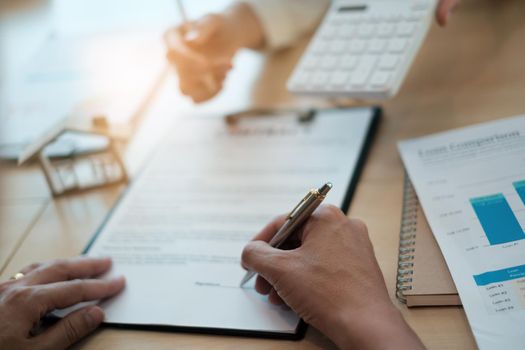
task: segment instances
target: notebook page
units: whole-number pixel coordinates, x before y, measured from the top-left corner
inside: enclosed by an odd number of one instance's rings
[[[340,206],[344,199],[372,119],[372,109],[323,111],[311,123],[298,123],[295,115],[244,120],[232,127],[224,123],[222,119],[195,117],[177,124],[124,196],[88,251],[91,256],[111,256],[114,260],[113,274],[124,274],[127,280],[126,288],[120,295],[104,303],[107,323],[174,326],[284,333],[295,333],[300,320],[292,311],[271,304],[254,290],[254,280],[242,289],[238,285],[245,272],[240,265],[240,255],[245,244],[274,217],[292,209],[308,190],[330,181],[335,185],[325,201]]]

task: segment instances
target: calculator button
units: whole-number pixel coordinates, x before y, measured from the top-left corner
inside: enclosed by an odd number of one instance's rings
[[[339,26],[345,23],[345,19],[339,14],[338,13],[328,14],[329,18],[328,16],[324,21],[324,22]]]
[[[389,37],[393,35],[394,27],[394,25],[389,23],[383,23],[379,25],[377,33],[379,37]]]
[[[338,61],[338,57],[336,56],[330,55],[323,58],[320,65],[322,69],[327,70],[332,70],[336,68]]]
[[[350,78],[351,77],[351,73],[346,71],[336,71],[331,74],[330,79],[330,86],[331,86],[335,88],[340,88],[344,87]]]
[[[337,27],[332,25],[330,25],[324,27],[321,32],[321,37],[326,40],[330,40],[336,37]]]
[[[337,35],[342,38],[351,38],[353,37],[356,30],[356,25],[347,23],[342,25],[338,28],[338,32]]]
[[[374,34],[375,26],[371,24],[361,24],[358,29],[358,36],[362,38],[369,38]]]
[[[313,75],[312,79],[312,83],[316,88],[320,88],[324,87],[327,83],[328,82],[329,74],[324,72],[317,72]]]
[[[373,74],[370,80],[370,83],[373,87],[378,88],[386,87],[387,86],[390,79],[391,74],[387,72],[383,71],[378,71]]]
[[[352,86],[357,87],[365,86],[368,78],[372,71],[376,63],[372,60],[364,60],[364,58],[358,66],[357,69],[353,71],[350,82]]]
[[[294,77],[293,84],[294,85],[301,88],[308,85],[309,82],[312,75],[311,73],[304,72],[300,74],[299,74]]]
[[[319,65],[320,61],[320,58],[316,56],[308,56],[303,62],[302,67],[305,69],[310,70],[315,68]]]
[[[396,34],[399,36],[406,37],[410,36],[414,33],[416,28],[416,24],[414,23],[409,23],[405,22],[397,25]]]
[[[393,13],[388,15],[387,14],[386,20],[387,22],[396,23],[401,21],[402,20],[402,16],[401,13]]]
[[[421,16],[419,14],[411,12],[409,12],[403,16],[404,20],[408,22],[418,22],[421,18]]]
[[[328,50],[328,43],[320,40],[317,40],[314,44],[311,50],[312,53],[317,54],[323,54],[327,52]]]
[[[428,0],[427,1],[423,0],[415,0],[412,4],[412,10],[418,11],[422,11],[427,10],[430,5]]]
[[[379,62],[379,68],[382,69],[391,69],[395,68],[398,63],[399,59],[398,56],[389,54],[382,57],[381,58]]]
[[[349,51],[352,53],[361,53],[365,50],[366,46],[366,41],[361,39],[354,39],[356,40],[352,40],[349,46]]]
[[[336,40],[332,42],[331,42],[329,46],[329,51],[333,53],[340,53],[344,51],[345,51],[346,47],[347,46],[345,42],[341,40]]]
[[[382,13],[380,13],[376,15],[375,16],[373,16],[377,18],[377,22],[375,23],[379,24],[384,23],[387,21],[388,14]]]
[[[354,55],[345,55],[341,58],[340,63],[340,67],[345,70],[350,70],[356,67],[359,58]]]
[[[389,52],[397,53],[401,53],[402,52],[406,49],[407,45],[407,39],[401,38],[397,38],[393,39],[389,42],[388,49]]]
[[[368,49],[369,52],[372,53],[379,54],[383,52],[386,46],[387,41],[385,40],[387,39],[373,39],[370,43]]]
[[[357,14],[350,14],[345,17],[347,23],[358,24],[360,24],[363,20],[362,16]]]
[[[376,55],[363,55],[361,59],[361,62],[368,62],[372,67],[373,68],[375,67],[378,61],[378,56]]]

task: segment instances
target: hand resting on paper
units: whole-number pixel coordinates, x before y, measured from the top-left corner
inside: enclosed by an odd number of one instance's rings
[[[81,257],[71,259],[51,261],[46,263],[33,264],[21,270],[16,279],[0,283],[0,349],[15,349],[19,350],[32,349],[51,349],[58,350],[67,348],[95,330],[102,322],[104,318],[104,312],[98,306],[91,306],[80,309],[67,316],[47,329],[41,329],[40,322],[45,315],[55,309],[68,307],[81,302],[102,299],[113,296],[123,289],[125,282],[123,277],[111,279],[101,279],[96,277],[108,271],[111,266],[111,260],[107,258],[98,259]]]
[[[338,208],[329,205],[320,207],[305,224],[297,234],[297,245],[295,249],[281,250],[273,248],[266,243],[270,240],[284,221],[284,216],[278,218],[266,226],[245,248],[242,255],[243,266],[259,274],[256,281],[256,290],[260,293],[269,295],[270,302],[277,304],[285,303],[307,322],[321,331],[342,349],[352,348],[359,349],[418,349],[425,348],[390,300],[381,271],[376,260],[365,224],[359,220],[347,218]]]

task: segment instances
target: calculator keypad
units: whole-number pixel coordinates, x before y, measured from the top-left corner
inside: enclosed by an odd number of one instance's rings
[[[353,92],[365,93],[369,91],[385,91],[391,89],[396,79],[403,79],[399,75],[400,67],[408,55],[415,55],[418,44],[417,40],[419,31],[425,31],[432,2],[428,0],[415,0],[396,10],[381,11],[380,7],[367,9],[369,11],[337,11],[335,5],[325,19],[292,77],[288,87],[295,92],[339,92],[351,96]]]

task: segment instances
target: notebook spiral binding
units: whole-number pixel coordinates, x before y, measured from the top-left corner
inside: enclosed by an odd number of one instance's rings
[[[417,207],[418,201],[417,196],[408,175],[405,173],[402,215],[401,223],[399,247],[396,288],[396,296],[401,302],[406,303],[406,299],[404,292],[412,289],[413,262],[414,258],[417,217]]]

